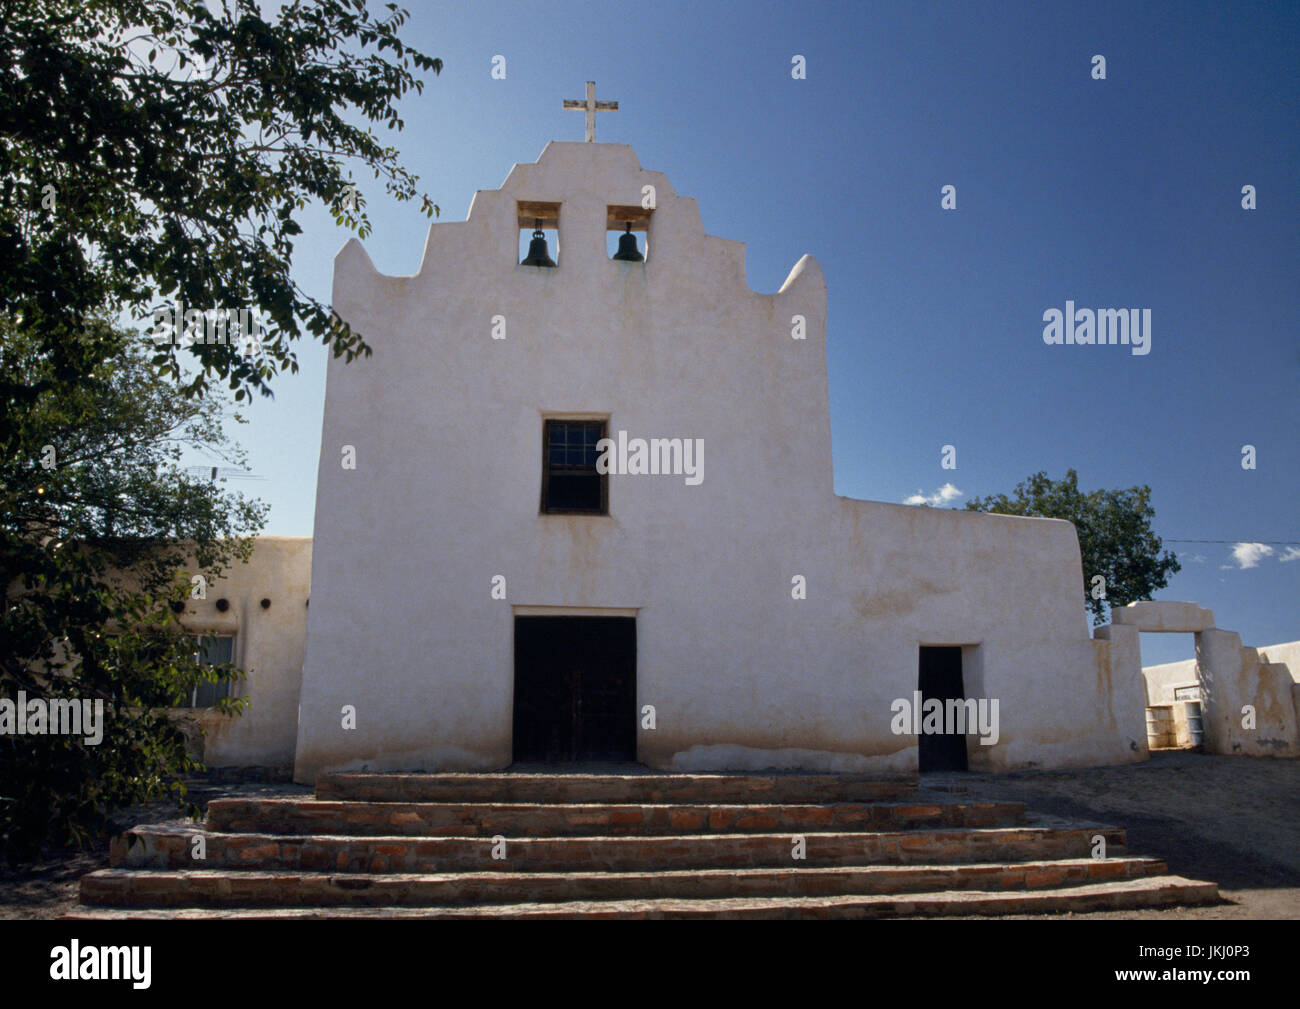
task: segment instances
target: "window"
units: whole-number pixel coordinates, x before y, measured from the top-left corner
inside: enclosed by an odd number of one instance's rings
[[[597,473],[596,462],[598,457],[597,442],[605,437],[606,421],[549,419],[544,422],[542,513],[574,513],[607,514],[607,475]]]
[[[201,636],[195,639],[198,646],[197,659],[205,665],[213,665],[233,662],[233,636],[228,635]],[[219,700],[229,697],[231,684],[228,680],[220,683],[205,682],[195,685],[191,690],[189,697],[184,699],[176,707],[191,708],[210,708],[215,706]]]

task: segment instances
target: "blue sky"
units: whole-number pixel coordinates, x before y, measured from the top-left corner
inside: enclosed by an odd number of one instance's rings
[[[679,193],[697,198],[707,231],[746,243],[749,285],[772,293],[804,252],[821,262],[829,287],[828,359],[836,491],[849,496],[896,502],[952,484],[964,499],[1009,490],[1034,471],[1077,469],[1084,489],[1150,484],[1160,536],[1228,543],[1169,543],[1185,566],[1159,598],[1197,600],[1254,646],[1300,638],[1300,561],[1288,562],[1285,544],[1234,558],[1232,542],[1298,542],[1300,319],[1300,4],[920,3],[411,3],[405,38],[446,65],[402,105],[406,129],[387,136],[448,220],[463,220],[476,189],[498,188],[515,162],[533,162],[549,140],[582,140],[583,115],[560,108],[595,79],[598,98],[619,100],[619,112],[598,114],[597,140],[633,145],[644,168],[665,172]],[[234,485],[272,504],[268,534],[310,535],[324,387],[326,351],[300,344],[301,374],[280,377],[275,401],[255,403],[240,434],[263,481]],[[1042,313],[1071,299],[1080,307],[1151,309],[1151,353],[1139,357],[1123,346],[1046,346]],[[411,275],[418,267],[429,222],[411,205],[389,200],[359,177],[375,230],[365,245],[380,271]],[[299,283],[328,301],[333,256],[348,237],[321,208],[310,208],[294,262]],[[1143,637],[1146,663],[1191,657],[1191,635]],[[940,210],[940,187],[956,187],[957,210]],[[957,470],[939,468],[944,444],[957,447]],[[1256,446],[1257,469],[1242,469],[1242,445]],[[1242,209],[1242,186],[1255,186],[1258,210]],[[1106,80],[1091,78],[1094,53],[1106,57]],[[491,79],[493,56],[506,57],[506,79]],[[806,57],[806,80],[791,78],[794,55]]]

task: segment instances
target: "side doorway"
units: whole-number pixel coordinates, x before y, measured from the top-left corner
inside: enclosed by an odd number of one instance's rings
[[[920,648],[918,682],[923,708],[930,699],[938,700],[946,708],[946,702],[951,699],[965,700],[961,646],[924,646]],[[919,769],[922,773],[938,771],[966,771],[968,767],[966,734],[944,732],[939,734],[922,733],[918,739]]]

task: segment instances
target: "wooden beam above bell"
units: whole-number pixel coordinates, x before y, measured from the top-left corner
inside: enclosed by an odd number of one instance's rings
[[[517,217],[518,227],[532,229],[536,221],[540,219],[542,229],[554,229],[558,227],[558,218],[560,210],[560,204],[555,202],[517,201]]]
[[[652,212],[635,205],[616,205],[607,207],[607,219],[606,230],[613,230],[624,231],[629,222],[633,232],[646,232]]]

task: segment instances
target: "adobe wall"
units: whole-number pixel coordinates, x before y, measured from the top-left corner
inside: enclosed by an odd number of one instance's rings
[[[641,170],[630,147],[551,143],[536,164],[515,166],[501,190],[477,193],[468,221],[432,225],[420,270],[410,277],[381,276],[355,240],[337,256],[333,304],[374,346],[373,358],[330,362],[319,468],[314,567],[295,775],[308,782],[322,769],[493,769],[512,761],[513,616],[530,608],[632,610],[637,618],[637,706],[654,705],[658,727],[640,733],[637,758],[651,767],[685,769],[915,770],[916,738],[891,733],[891,703],[916,689],[920,645],[966,645],[967,695],[998,698],[1001,735],[995,746],[969,745],[971,767],[997,769],[1109,763],[1146,757],[1136,642],[1089,639],[1082,602],[1082,576],[1075,530],[1065,522],[848,500],[833,494],[825,344],[826,285],[819,265],[805,255],[777,294],[756,294],[745,283],[744,245],[705,234],[694,200],[678,197],[662,174]],[[634,437],[702,438],[704,482],[689,487],[681,477],[611,476],[608,516],[540,515],[542,422],[552,415],[600,417]],[[657,189],[646,263],[611,262],[604,243],[607,206],[639,203],[645,184]],[[518,200],[560,202],[558,269],[518,266]],[[793,577],[806,578],[807,599],[792,599]],[[496,574],[506,578],[505,600],[489,595]],[[791,339],[795,315],[805,319],[806,340]],[[506,339],[491,338],[496,318],[506,321]],[[357,468],[343,469],[341,454],[350,445]],[[347,705],[358,712],[355,728],[340,717]]]

